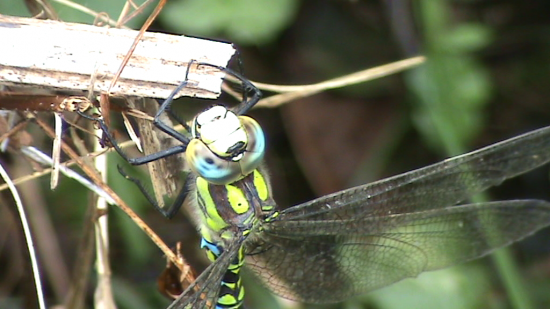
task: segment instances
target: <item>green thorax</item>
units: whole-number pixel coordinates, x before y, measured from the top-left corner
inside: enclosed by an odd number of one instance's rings
[[[254,228],[258,226],[258,222],[269,216],[275,210],[275,203],[272,197],[271,190],[267,178],[260,169],[256,169],[251,173],[239,180],[230,184],[222,185],[216,185],[208,182],[203,178],[197,177],[195,181],[196,187],[196,202],[194,206],[200,219],[199,222],[201,234],[207,241],[217,243],[225,243],[231,240],[236,231],[242,231],[244,235],[248,235]]]

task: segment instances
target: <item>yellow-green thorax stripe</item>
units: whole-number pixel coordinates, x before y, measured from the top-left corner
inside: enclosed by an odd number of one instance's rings
[[[269,185],[262,173],[258,169],[254,171],[240,180],[226,185],[217,185],[207,182],[204,178],[196,177],[196,192],[197,202],[200,212],[202,225],[208,229],[214,234],[218,234],[222,238],[227,238],[223,232],[233,227],[240,227],[241,231],[250,230],[254,225],[257,217],[273,210],[275,205],[271,197]]]

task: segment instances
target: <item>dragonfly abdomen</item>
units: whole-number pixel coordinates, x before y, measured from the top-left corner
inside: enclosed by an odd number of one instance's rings
[[[241,278],[240,271],[244,263],[244,247],[240,247],[238,254],[228,268],[227,272],[225,273],[221,282],[221,287],[218,300],[215,309],[237,309],[241,307],[243,303],[245,293]],[[224,250],[221,246],[215,244],[203,238],[201,241],[201,247],[206,250],[208,258],[213,262],[217,259]]]

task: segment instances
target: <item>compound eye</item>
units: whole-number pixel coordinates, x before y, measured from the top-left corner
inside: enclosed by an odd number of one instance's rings
[[[210,150],[205,143],[198,139],[192,139],[187,147],[186,154],[186,159],[192,171],[209,182],[218,185],[223,185],[231,183],[238,180],[243,177],[239,163],[223,159],[219,157]]]
[[[242,174],[246,175],[252,172],[261,164],[265,151],[265,137],[262,129],[260,125],[253,119],[249,117],[245,116],[240,116],[241,123],[244,130],[247,134],[248,138],[248,143],[245,150],[244,155],[240,161],[241,169]]]

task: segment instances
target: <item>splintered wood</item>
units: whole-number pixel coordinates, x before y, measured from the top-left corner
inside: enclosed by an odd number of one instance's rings
[[[44,88],[65,91],[83,91],[93,89],[94,93],[106,92],[114,76],[139,31],[108,28],[89,25],[23,18],[0,15],[1,56],[0,61],[0,85],[21,87]],[[205,62],[225,67],[235,51],[231,44],[181,36],[147,32],[141,40],[117,82],[111,89],[109,94],[113,96],[131,96],[155,98],[166,98],[179,83],[184,80],[189,60]],[[210,67],[202,67],[198,69],[192,67],[189,76],[189,87],[185,87],[176,97],[184,95],[206,98],[215,98],[219,95],[223,74]]]

